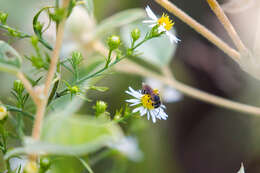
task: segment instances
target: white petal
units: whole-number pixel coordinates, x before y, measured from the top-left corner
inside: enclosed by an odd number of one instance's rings
[[[143,108],[140,113],[140,116],[142,116],[146,114],[147,113],[147,109],[145,108]]]
[[[126,93],[138,99],[140,99],[142,95],[140,93],[136,92],[125,91]]]
[[[136,91],[130,87],[129,86],[129,90],[133,93],[134,93],[140,97],[143,95],[139,92],[137,91]]]
[[[156,121],[156,117],[155,116],[157,115],[155,115],[151,112],[150,111],[153,123],[157,122]]]
[[[136,108],[131,112],[135,113],[139,111],[142,111],[140,110],[144,107],[140,106],[142,107],[138,107]]]
[[[140,104],[141,102],[140,101],[132,104],[130,104],[130,106],[134,106]]]
[[[152,110],[155,117],[159,119],[161,119],[160,115],[159,117],[159,111],[161,110],[157,109],[153,109],[155,110]]]
[[[179,43],[177,42],[182,41],[175,36],[175,35],[168,31],[166,31],[166,34],[169,38],[171,43],[176,42],[174,43]]]
[[[164,26],[160,25],[158,28],[159,33],[164,32],[166,32],[166,28],[165,30]]]
[[[166,106],[162,104],[161,104],[160,108],[161,106],[161,108],[166,109]]]
[[[150,113],[151,112],[147,111],[147,118],[149,121],[150,117]]]
[[[142,23],[157,23],[153,20],[143,20]]]
[[[152,24],[150,25],[148,26],[152,28],[157,24]]]
[[[148,16],[152,19],[157,21],[157,17],[156,16],[150,8],[148,5],[145,9],[147,13]]]
[[[129,99],[127,100],[126,101],[126,102],[133,103],[140,102],[140,100],[136,99]]]

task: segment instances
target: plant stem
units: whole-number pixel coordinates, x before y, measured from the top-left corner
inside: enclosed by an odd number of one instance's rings
[[[64,31],[64,28],[66,19],[64,18],[60,23],[57,29],[57,33],[56,40],[53,52],[52,51],[52,56],[50,65],[46,80],[44,85],[44,89],[43,93],[44,97],[41,101],[39,105],[37,106],[37,110],[35,120],[33,127],[32,133],[32,137],[36,140],[38,140],[40,136],[40,132],[44,115],[48,100],[48,95],[51,85],[53,79],[55,74],[59,57],[59,54],[62,43]],[[69,2],[69,0],[64,0],[63,3],[63,8],[65,8],[68,6]]]
[[[49,105],[51,102],[53,98],[54,97],[56,92],[58,88],[59,82],[59,80],[58,80],[55,82],[50,95],[48,99],[47,105]]]
[[[108,68],[108,66],[111,61],[112,50],[110,48],[108,55],[108,57],[106,63],[105,68]]]
[[[239,51],[240,52],[247,52],[247,49],[241,40],[233,26],[229,20],[220,6],[216,0],[207,0],[208,3],[212,10],[216,15],[219,20],[222,24],[228,33],[233,42]]]
[[[256,32],[254,43],[254,49],[253,47],[254,55],[255,53],[258,57],[260,54],[260,6],[258,9],[257,19],[257,23]]]
[[[228,55],[234,60],[237,61],[240,59],[240,53],[233,49],[218,37],[213,33],[210,31],[205,27],[192,18],[176,6],[167,0],[155,0],[155,1],[170,12],[176,16],[181,20],[203,36],[211,42]]]
[[[6,106],[8,111],[18,112],[24,115],[33,120],[34,120],[34,117],[31,113],[23,111],[23,110],[13,106],[9,105],[4,105]]]

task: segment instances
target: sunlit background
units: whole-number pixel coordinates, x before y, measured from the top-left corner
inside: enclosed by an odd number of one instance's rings
[[[127,129],[128,135],[135,136],[143,153],[143,161],[135,162],[119,156],[108,157],[93,166],[94,172],[133,173],[171,173],[175,172],[182,173],[236,173],[243,161],[247,173],[256,173],[260,171],[260,122],[258,117],[251,115],[239,113],[214,106],[182,95],[174,92],[172,97],[165,103],[169,117],[167,121],[160,121],[155,124],[145,118],[138,119],[128,124],[122,124],[123,129]],[[221,51],[201,36],[175,17],[171,16],[174,20],[176,32],[181,41],[178,45],[170,66],[177,80],[181,81],[204,91],[233,100],[253,105],[260,106],[260,82],[244,72]],[[110,87],[109,91],[103,93],[93,92],[87,94],[93,102],[86,102],[79,112],[90,114],[94,111],[92,107],[97,99],[107,101],[109,110],[112,114],[124,103],[128,96],[124,93],[129,85],[140,90],[142,82],[149,80],[138,76],[118,73],[110,73],[97,85]],[[29,0],[25,1],[13,0],[1,0],[0,5],[0,10],[9,13],[8,24],[32,34],[32,19],[35,14],[42,6],[53,2]],[[205,0],[170,0],[175,4],[226,41],[233,47],[232,43],[222,26],[208,6]],[[95,6],[95,15],[98,22],[107,17],[122,10],[132,8],[143,8],[148,4],[159,14],[166,11],[153,1],[127,0],[94,0]],[[258,4],[238,12],[226,12],[245,44],[251,48],[256,28]],[[12,103],[10,91],[14,77],[5,73],[0,72],[0,100],[6,103]],[[22,41],[9,40],[18,51],[23,53],[32,51],[30,45]],[[157,87],[161,83],[150,78],[151,85]],[[0,31],[0,39],[8,40],[6,36]],[[29,136],[31,126],[27,126],[27,131]],[[222,4],[228,1],[218,1]],[[63,51],[70,50],[68,46]],[[120,33],[119,29],[115,32]]]

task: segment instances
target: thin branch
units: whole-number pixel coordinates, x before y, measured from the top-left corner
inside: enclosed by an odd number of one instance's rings
[[[166,68],[163,73],[164,73],[164,76],[158,74],[151,71],[145,69],[131,62],[126,62],[125,60],[125,65],[122,64],[115,67],[116,69],[120,71],[129,73],[139,75],[146,77],[151,77],[159,80],[163,83],[174,88],[175,89],[190,97],[203,101],[210,104],[240,112],[246,113],[254,115],[260,115],[260,108],[236,102],[217,96],[204,92],[184,84],[180,82],[175,80],[172,75],[168,75],[170,74],[169,69]]]
[[[45,82],[43,94],[44,94],[44,98],[42,100],[38,107],[37,105],[37,110],[34,124],[32,132],[32,137],[36,140],[38,140],[40,136],[40,132],[43,119],[48,100],[48,94],[51,87],[52,81],[55,75],[56,70],[59,57],[59,55],[62,43],[64,31],[64,28],[66,19],[64,18],[60,23],[58,26],[56,40],[53,52],[52,51],[52,56],[50,65],[46,80]],[[68,6],[69,2],[69,0],[64,0],[63,3],[63,8],[65,8]]]
[[[228,55],[234,60],[236,61],[240,59],[240,53],[235,50],[228,45],[213,33],[210,31],[205,27],[192,18],[191,17],[176,6],[167,0],[155,0],[155,1],[170,12],[176,16],[181,20],[192,28],[203,36],[211,42]]]
[[[212,10],[216,15],[219,20],[222,24],[228,33],[230,37],[239,51],[242,52],[247,52],[247,49],[241,40],[233,26],[229,20],[220,6],[216,0],[207,0],[208,3]]]
[[[253,50],[256,55],[260,55],[260,7],[259,5],[257,12],[258,10],[257,18],[256,23],[257,21],[256,33],[254,42],[254,46]]]
[[[39,103],[39,99],[37,95],[35,93],[31,84],[27,78],[26,78],[22,72],[18,72],[17,74],[18,80],[19,78],[22,82],[28,93],[29,93],[33,100],[36,105],[40,104]]]
[[[163,71],[163,76],[151,71],[147,70],[140,66],[126,59],[125,60],[115,67],[115,69],[122,72],[126,72],[132,74],[140,75],[146,77],[150,77],[155,78],[159,80],[163,83],[172,87],[179,91],[188,96],[205,102],[211,104],[225,108],[237,111],[251,114],[256,115],[260,115],[260,108],[236,102],[217,96],[204,92],[184,84],[180,82],[175,80],[173,76],[168,67],[165,67]],[[106,47],[101,43],[96,43],[98,44],[93,43],[93,49],[99,52],[103,55],[106,56],[108,51]],[[99,46],[94,46],[94,45],[98,45]]]

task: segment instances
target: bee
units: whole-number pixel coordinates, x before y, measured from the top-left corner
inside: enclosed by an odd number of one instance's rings
[[[142,86],[141,94],[142,92],[142,94],[146,94],[150,96],[152,101],[152,104],[154,108],[157,108],[161,106],[161,101],[158,90],[154,90],[148,85],[143,83]]]

